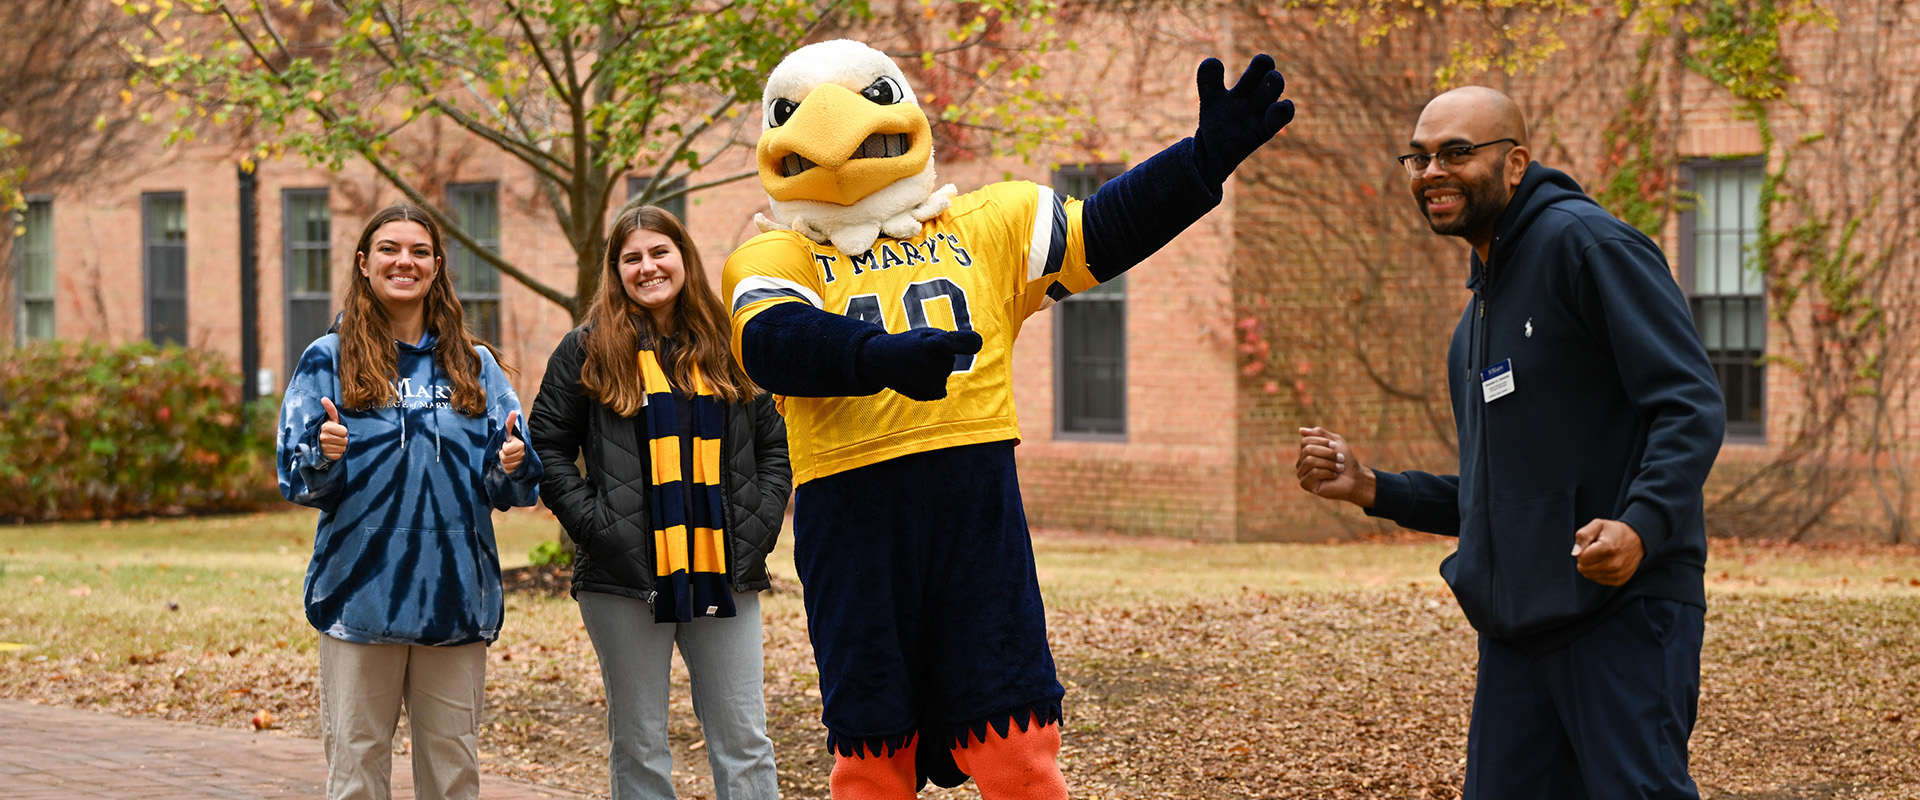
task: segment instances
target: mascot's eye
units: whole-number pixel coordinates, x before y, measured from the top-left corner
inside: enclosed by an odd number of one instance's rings
[[[905,94],[893,79],[886,76],[881,76],[861,92],[862,96],[879,105],[889,105],[899,103],[905,98]]]
[[[768,113],[771,127],[779,127],[785,124],[795,112],[798,104],[788,99],[781,98],[775,100],[770,106]]]

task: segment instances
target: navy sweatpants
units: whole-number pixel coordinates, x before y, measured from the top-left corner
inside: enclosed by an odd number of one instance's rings
[[[1012,440],[916,453],[807,482],[796,492],[795,553],[821,685],[824,721],[834,751],[849,756],[900,745],[917,733],[923,736],[921,751],[941,752],[991,725],[1004,735],[1007,725],[1058,721],[1063,694],[1046,638],[1044,613],[1016,475]]]
[[[1673,600],[1645,598],[1626,604],[1602,624],[1560,650],[1536,657],[1482,635],[1480,661],[1469,735],[1464,800],[1697,800],[1699,793],[1688,772],[1688,741],[1696,719],[1705,610]]]

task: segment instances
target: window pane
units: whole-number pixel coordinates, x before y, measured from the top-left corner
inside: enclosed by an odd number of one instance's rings
[[[27,248],[34,250],[50,249],[52,240],[51,223],[51,202],[42,200],[29,202],[24,221],[25,231],[21,240]]]
[[[485,300],[463,300],[462,305],[466,326],[472,334],[488,342],[499,342],[499,310],[497,301]]]
[[[297,360],[300,353],[304,351],[307,345],[324,335],[331,324],[333,317],[328,299],[298,299],[288,302],[288,342],[291,359]]]
[[[1760,205],[1760,192],[1763,175],[1763,168],[1755,166],[1740,168],[1740,194],[1739,203],[1744,215],[1741,227],[1746,230],[1757,230]]]
[[[687,219],[687,196],[683,194],[671,199],[662,201],[657,199],[652,203],[666,210],[685,223]],[[644,192],[652,179],[652,176],[630,176],[627,181],[627,197],[629,201]],[[661,191],[661,194],[681,190],[686,186],[684,176],[673,178]]]
[[[1695,299],[1694,304],[1694,313],[1697,327],[1701,335],[1704,347],[1710,351],[1722,349],[1724,320],[1722,308],[1717,300],[1707,299]]]
[[[150,306],[150,340],[157,344],[175,344],[182,345],[186,343],[185,331],[186,327],[185,304],[184,300],[171,300],[155,299]]]
[[[1111,301],[1082,300],[1062,304],[1059,309],[1065,339],[1063,346],[1065,381],[1067,392],[1065,429],[1072,431],[1095,432],[1119,432],[1124,430],[1125,408],[1124,303]]]
[[[1740,226],[1741,211],[1739,205],[1738,172],[1723,169],[1714,171],[1714,200],[1713,212],[1714,226],[1718,231],[1738,230]]]
[[[1703,231],[1697,231],[1693,238],[1693,283],[1692,292],[1696,294],[1717,294],[1715,286],[1716,274],[1713,268],[1714,258],[1716,252],[1714,236],[1710,233]]]
[[[498,219],[497,192],[493,184],[450,187],[449,193],[453,214],[470,236],[486,245],[498,236]]]
[[[21,282],[23,294],[38,295],[51,294],[54,290],[52,255],[50,252],[23,249]]]
[[[186,289],[186,255],[183,247],[167,246],[156,250],[157,274],[159,278],[156,289],[168,296],[184,296]]]
[[[1763,293],[1764,280],[1758,264],[1758,254],[1755,250],[1755,246],[1758,241],[1758,234],[1754,232],[1745,232],[1741,238],[1742,265],[1738,293],[1746,295],[1759,295]]]
[[[453,273],[454,286],[456,293],[463,297],[488,295],[497,293],[499,275],[497,270],[489,264],[468,254],[463,249],[461,263]]]
[[[1716,255],[1715,268],[1718,275],[1715,286],[1716,294],[1738,294],[1741,283],[1740,273],[1742,261],[1741,241],[1738,232],[1720,233],[1716,238]]]
[[[1126,293],[1126,275],[1122,274],[1104,283],[1096,285],[1069,298],[1069,302],[1091,299],[1112,300],[1124,300]]]
[[[1123,434],[1126,430],[1126,283],[1124,275],[1068,298],[1055,308],[1059,378],[1058,423],[1061,432]],[[1103,183],[1125,170],[1119,164],[1095,164],[1064,167],[1053,174],[1052,186],[1057,193],[1082,200],[1096,192]]]
[[[155,198],[155,221],[154,236],[157,241],[174,242],[184,242],[186,233],[184,215],[184,199],[179,197]]]
[[[52,300],[28,300],[23,302],[23,330],[26,338],[32,340],[45,340],[52,339],[55,333],[54,316],[54,306]]]
[[[298,223],[302,241],[311,244],[327,244],[330,240],[330,216],[327,193],[299,195]]]
[[[497,187],[493,184],[469,184],[448,187],[449,202],[454,217],[477,242],[491,252],[498,252],[498,218]],[[447,246],[448,254],[447,264],[453,280],[453,287],[463,300],[497,299],[501,277],[496,269],[475,256],[460,244],[450,241]]]

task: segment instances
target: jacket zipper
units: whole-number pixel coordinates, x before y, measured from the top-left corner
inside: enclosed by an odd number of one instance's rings
[[[1486,318],[1488,302],[1493,286],[1494,272],[1491,246],[1485,266],[1481,290],[1477,299],[1478,309],[1475,327],[1475,346],[1479,352],[1472,370],[1472,381],[1480,383],[1480,372],[1490,360],[1490,324]],[[1492,480],[1490,426],[1490,404],[1486,402],[1485,388],[1483,383],[1480,402],[1475,404],[1479,410],[1478,431],[1480,442],[1481,503],[1490,504]],[[1500,558],[1492,528],[1494,523],[1490,509],[1483,509],[1487,512],[1482,515],[1488,528],[1487,552],[1493,574],[1498,574]],[[1498,607],[1498,601],[1490,591],[1489,596]],[[1494,627],[1504,627],[1495,619]],[[1498,246],[1497,237],[1493,242],[1493,248]],[[1501,630],[1497,635],[1504,635],[1507,631]]]
[[[721,537],[723,552],[723,567],[728,577],[728,590],[733,590],[737,579],[732,569],[733,546],[732,542],[734,523],[729,517],[731,492],[727,462],[729,451],[727,445],[731,427],[728,419],[731,408],[730,404],[722,406],[722,421],[719,460],[717,467],[722,496],[721,508],[723,529]]]

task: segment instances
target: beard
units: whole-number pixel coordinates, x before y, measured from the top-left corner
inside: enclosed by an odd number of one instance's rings
[[[1500,190],[1503,186],[1499,176],[1494,176],[1483,182],[1453,181],[1424,188],[1452,188],[1462,194],[1462,209],[1448,222],[1438,222],[1434,220],[1423,196],[1416,195],[1417,204],[1433,232],[1440,235],[1468,237],[1480,232],[1489,231],[1496,225],[1510,197],[1502,197]]]

